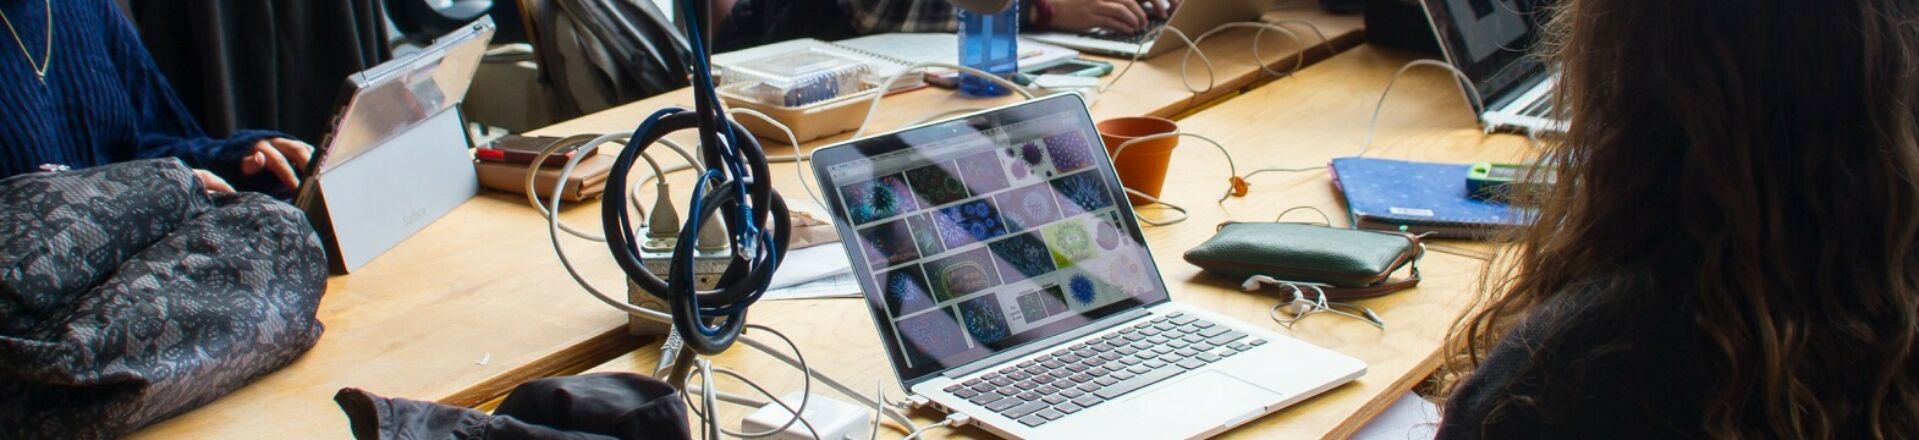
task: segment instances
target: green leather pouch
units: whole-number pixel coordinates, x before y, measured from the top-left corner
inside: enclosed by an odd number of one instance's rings
[[[1416,262],[1424,252],[1419,237],[1411,234],[1337,228],[1311,224],[1291,223],[1242,223],[1231,222],[1220,225],[1216,236],[1184,253],[1185,260],[1209,272],[1242,280],[1259,274],[1286,282],[1318,284],[1331,299],[1349,299],[1379,296],[1416,286],[1420,279]],[[1389,279],[1393,273],[1406,266],[1412,266],[1410,278],[1396,281]]]

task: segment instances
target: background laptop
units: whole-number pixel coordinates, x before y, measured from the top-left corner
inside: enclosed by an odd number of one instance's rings
[[[1540,60],[1535,49],[1540,38],[1539,25],[1546,19],[1545,0],[1421,0],[1445,58],[1466,75],[1485,101],[1482,108],[1476,102],[1473,109],[1487,129],[1542,133],[1564,133],[1566,128],[1565,115],[1554,112],[1552,92],[1558,73]]]
[[[1227,23],[1259,20],[1272,6],[1271,0],[1186,0],[1167,18],[1152,17],[1151,6],[1147,6],[1151,23],[1139,33],[1122,33],[1110,30],[1097,30],[1079,34],[1055,32],[1022,36],[1035,40],[1090,52],[1127,57],[1143,52],[1142,58],[1154,56],[1186,45],[1175,36],[1160,37],[1159,29],[1169,25],[1183,32],[1190,38],[1198,38],[1203,33]],[[1157,2],[1145,1],[1142,6]],[[1146,39],[1144,46],[1139,44]]]
[[[814,165],[894,369],[908,391],[976,419],[991,432],[1013,438],[1192,438],[1218,433],[1359,377],[1366,369],[1364,362],[1241,322],[1172,302],[1082,100],[1065,94],[821,149],[814,156]]]

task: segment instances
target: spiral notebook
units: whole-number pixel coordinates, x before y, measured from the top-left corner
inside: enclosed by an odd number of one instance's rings
[[[1350,157],[1333,159],[1331,168],[1334,184],[1346,200],[1353,224],[1362,229],[1397,231],[1403,226],[1409,233],[1431,233],[1444,238],[1485,238],[1496,232],[1530,224],[1530,213],[1520,208],[1470,197],[1466,184],[1466,177],[1470,165]]]

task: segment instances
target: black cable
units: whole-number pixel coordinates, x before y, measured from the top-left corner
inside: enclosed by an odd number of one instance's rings
[[[701,31],[708,10],[706,1],[682,1],[693,51],[695,109],[671,108],[659,110],[641,122],[613,164],[602,204],[602,217],[607,247],[624,273],[641,290],[668,303],[674,327],[688,349],[703,355],[717,355],[734,344],[744,327],[746,310],[764,294],[787,250],[790,237],[790,216],[784,200],[771,186],[770,171],[764,151],[752,135],[740,136],[746,128],[728,119],[716,93]],[[688,129],[697,130],[705,169],[694,187],[692,207],[671,254],[670,267],[664,277],[645,268],[636,227],[627,210],[628,176],[640,154],[666,135]],[[727,227],[731,257],[712,290],[699,291],[696,274],[696,250],[701,229],[717,214]]]

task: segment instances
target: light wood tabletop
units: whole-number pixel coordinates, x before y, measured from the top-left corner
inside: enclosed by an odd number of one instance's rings
[[[385,395],[472,406],[495,399],[526,379],[578,372],[632,351],[649,340],[624,335],[625,316],[588,296],[562,271],[545,231],[545,222],[520,196],[489,192],[473,199],[355,273],[331,277],[318,315],[328,329],[313,349],[291,365],[214,402],[138,431],[134,437],[167,438],[346,437],[348,422],[331,399],[338,388],[356,387]],[[1261,72],[1250,51],[1253,30],[1235,30],[1201,43],[1220,77],[1214,89],[1196,97],[1179,84],[1178,53],[1142,61],[1092,107],[1098,117],[1145,114],[1173,116],[1235,94],[1272,78]],[[1303,53],[1308,63],[1361,43],[1360,18],[1330,15],[1314,9],[1291,9],[1271,12],[1266,19],[1313,22],[1332,42],[1321,46],[1308,28],[1294,23],[1283,24],[1307,39],[1308,48],[1269,32],[1261,46],[1269,66],[1284,71]],[[874,128],[888,130],[941,109],[998,105],[1016,98],[968,99],[943,90],[919,90],[888,98]],[[548,127],[532,134],[557,135],[628,130],[647,112],[671,104],[691,105],[690,92],[681,90]],[[581,261],[584,274],[619,295],[621,277],[601,244],[563,237],[566,248]],[[564,208],[561,218],[597,230],[598,202]],[[791,163],[775,167],[779,188],[790,196],[804,194],[791,176]],[[770,154],[791,154],[790,147],[770,146]],[[819,145],[839,140],[843,135],[808,144]],[[1194,62],[1195,82],[1205,74]]]
[[[1384,332],[1362,322],[1330,316],[1311,316],[1290,331],[1293,337],[1363,359],[1370,367],[1359,380],[1226,433],[1227,438],[1345,438],[1436,369],[1441,338],[1474,292],[1483,261],[1432,251],[1419,263],[1426,278],[1419,288],[1357,303],[1377,311],[1387,324]],[[1315,167],[1358,152],[1375,104],[1392,73],[1412,58],[1406,54],[1363,46],[1179,121],[1182,131],[1213,137],[1231,151],[1242,173],[1266,167],[1294,168]],[[1223,221],[1272,221],[1283,209],[1306,205],[1327,212],[1335,225],[1345,226],[1344,210],[1324,170],[1256,176],[1249,196],[1215,204],[1230,175],[1219,151],[1184,139],[1175,156],[1165,193],[1168,201],[1190,208],[1192,218],[1172,226],[1143,228],[1162,275],[1171,286],[1174,299],[1287,333],[1267,315],[1277,298],[1238,291],[1238,280],[1210,276],[1180,259],[1181,253],[1214,235],[1214,226]],[[1381,119],[1377,146],[1367,156],[1443,162],[1504,161],[1526,157],[1530,149],[1522,136],[1484,134],[1475,123],[1458,89],[1444,72],[1413,70],[1397,85]],[[897,400],[901,394],[863,299],[766,302],[756,306],[749,321],[775,328],[797,341],[813,369],[826,373],[871,396],[881,389]],[[742,346],[713,359],[714,365],[740,372],[781,393],[801,389],[800,373],[775,359]],[[651,372],[659,357],[654,344],[592,370]],[[933,431],[929,437],[992,438],[977,428]],[[720,419],[736,422],[748,409],[728,405]],[[752,390],[722,378],[719,388],[744,395]],[[922,411],[914,414],[922,425],[937,422],[936,413]],[[1317,221],[1312,213],[1297,213],[1288,221]],[[884,436],[898,438],[901,433],[889,429]],[[776,340],[748,333],[781,347]]]

